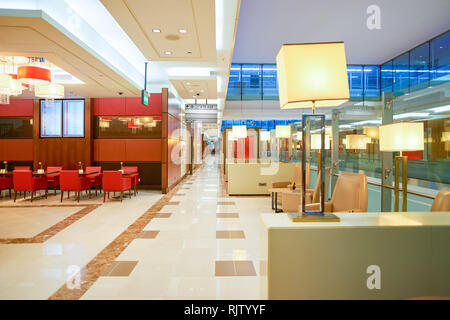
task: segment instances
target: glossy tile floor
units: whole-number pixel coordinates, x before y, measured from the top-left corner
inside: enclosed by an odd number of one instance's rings
[[[270,197],[224,197],[218,165],[210,161],[190,177],[183,181],[173,196],[130,241],[126,243],[125,248],[95,279],[93,283],[76,298],[87,299],[259,299],[259,215],[263,212],[270,212]],[[88,205],[77,221],[69,221],[67,226],[41,243],[0,243],[0,299],[47,299],[64,286],[75,268],[83,268],[120,235],[129,231],[131,225],[164,196],[158,192],[140,191],[137,197],[120,202],[112,201],[102,204],[101,194],[96,199],[80,201],[80,205]],[[74,207],[77,203],[71,199],[63,202],[64,207],[52,207],[59,204],[59,195],[35,201],[21,200],[11,209],[12,201],[4,198],[0,202],[1,225],[0,238],[29,238],[54,224],[58,218],[65,221],[84,206]],[[23,205],[47,205],[40,208],[22,208]]]

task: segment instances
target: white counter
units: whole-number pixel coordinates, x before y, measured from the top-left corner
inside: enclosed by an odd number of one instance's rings
[[[429,296],[450,296],[450,213],[437,213],[423,212],[419,213],[337,213],[342,222],[302,223],[294,223],[284,214],[261,214],[261,294],[263,299],[402,299]],[[367,282],[369,277],[373,278],[374,274],[367,272],[368,266],[379,266],[381,289],[368,289]]]

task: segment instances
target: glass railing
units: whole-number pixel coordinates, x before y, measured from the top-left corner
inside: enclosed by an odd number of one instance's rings
[[[393,91],[395,96],[406,94],[430,87],[442,84],[450,81],[450,30],[388,61],[380,66],[376,65],[347,65],[350,96],[350,101],[379,101],[383,91]],[[227,95],[227,100],[278,100],[277,73],[276,64],[235,64],[231,64]]]

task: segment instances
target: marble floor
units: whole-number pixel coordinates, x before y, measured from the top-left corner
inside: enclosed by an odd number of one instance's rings
[[[259,216],[261,212],[270,212],[270,197],[227,197],[224,192],[218,165],[210,160],[191,176],[187,176],[176,188],[166,195],[156,191],[140,191],[137,196],[120,202],[111,200],[103,204],[101,194],[90,200],[85,199],[78,203],[72,199],[59,203],[59,195],[33,201],[20,199],[15,204],[7,198],[0,199],[0,299],[259,299]]]

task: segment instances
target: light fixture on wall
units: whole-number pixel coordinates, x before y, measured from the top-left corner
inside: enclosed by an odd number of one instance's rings
[[[233,137],[238,139],[242,138],[246,138],[247,136],[247,129],[246,125],[234,125],[236,126],[232,126],[232,129]]]
[[[279,138],[290,138],[291,136],[291,126],[289,125],[276,125],[276,137]]]
[[[380,147],[380,152],[400,152],[400,156],[395,156],[395,181],[394,188],[395,194],[394,211],[399,212],[399,195],[400,159],[402,162],[402,211],[407,212],[407,156],[403,156],[403,151],[417,151],[424,150],[424,126],[422,122],[400,122],[391,124],[383,125],[379,127]]]

